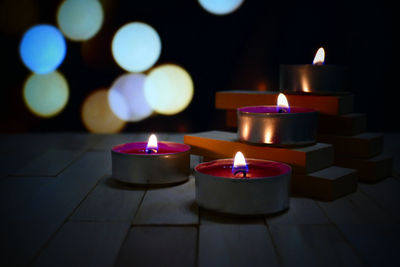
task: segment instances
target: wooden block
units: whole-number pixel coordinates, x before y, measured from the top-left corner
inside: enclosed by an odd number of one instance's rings
[[[333,225],[304,225],[277,225],[269,226],[277,251],[281,258],[282,266],[311,266],[315,267],[320,266],[364,266],[354,250],[343,237],[339,230]]]
[[[352,136],[345,136],[323,135],[318,135],[318,141],[321,142],[332,144],[334,145],[335,157],[344,156],[348,157],[361,158],[369,158],[379,154],[383,151],[383,135],[378,133],[363,133],[358,135]]]
[[[32,266],[113,266],[117,257],[120,248],[129,229],[129,223],[70,222],[66,222],[60,230],[40,254]]]
[[[335,157],[335,165],[354,169],[358,169],[359,181],[366,182],[375,182],[387,177],[391,176],[393,173],[393,157],[383,154],[367,159],[346,157]]]
[[[283,162],[292,165],[294,173],[310,173],[327,167],[333,165],[333,149],[331,145],[320,143],[310,146],[298,148],[280,148],[265,146],[256,146],[238,142],[236,133],[217,131],[211,131],[188,135],[184,135],[184,142],[192,147],[191,153],[199,155],[217,158],[233,158],[237,151],[240,151],[244,153],[245,157],[271,160]]]
[[[133,224],[138,225],[150,224],[153,225],[172,225],[170,224],[179,225],[198,225],[198,209],[195,203],[195,183],[194,178],[190,178],[189,181],[183,184],[171,187],[148,189],[145,196],[133,221]]]
[[[357,113],[352,113],[344,115],[333,115],[319,114],[318,125],[318,133],[322,134],[335,135],[343,135],[348,136],[357,135],[366,132],[367,128],[366,123],[367,122],[365,114]]]
[[[318,204],[331,221],[337,225],[340,224],[375,224],[396,223],[396,221],[391,217],[389,213],[384,210],[372,199],[360,190],[357,191],[334,201],[328,202],[319,201]]]
[[[299,106],[313,108],[319,110],[321,114],[340,115],[351,113],[353,110],[353,95],[349,94],[333,96],[331,95],[306,95],[286,94],[289,104],[293,106]],[[222,109],[233,110],[243,106],[264,105],[276,105],[277,97],[280,92],[270,92],[248,91],[221,91],[216,93],[216,97],[215,104],[217,109]]]
[[[148,227],[132,227],[130,232],[126,240],[121,248],[118,260],[116,266],[170,266],[196,266],[197,230],[195,227],[160,227]]]
[[[279,266],[278,257],[276,253],[272,242],[270,233],[265,225],[256,225],[217,224],[213,225],[200,225],[199,236],[199,248],[198,267],[219,266]]]
[[[237,128],[237,110],[226,110],[226,126],[232,128]]]
[[[357,188],[357,171],[352,169],[344,168],[335,166],[331,166],[322,170],[307,174],[296,174],[292,175],[291,187],[293,192],[300,195],[313,198],[330,201],[355,191]]]
[[[268,216],[265,218],[268,225],[289,225],[312,224],[333,224],[324,213],[318,205],[315,200],[309,198],[299,197],[291,197],[289,210],[283,213],[271,216]]]
[[[341,224],[338,227],[346,239],[362,258],[366,266],[400,266],[400,259],[399,254],[400,248],[400,244],[398,240],[400,240],[400,224]]]

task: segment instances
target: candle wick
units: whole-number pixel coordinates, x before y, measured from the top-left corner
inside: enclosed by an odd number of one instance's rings
[[[242,173],[244,175],[241,177],[246,178],[247,172],[244,170],[238,170],[234,172],[234,176],[235,175],[239,173]]]
[[[278,113],[287,113],[287,110],[283,108],[279,108]]]
[[[146,149],[146,153],[148,154],[157,153],[157,150],[153,148],[154,149]]]

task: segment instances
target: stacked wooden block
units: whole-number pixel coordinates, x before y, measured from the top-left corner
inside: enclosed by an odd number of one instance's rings
[[[393,162],[392,157],[383,154],[383,135],[378,133],[372,133],[366,132],[366,114],[354,113],[353,102],[354,98],[352,94],[346,93],[334,95],[320,95],[286,94],[289,104],[293,106],[300,106],[313,108],[319,110],[320,114],[318,122],[318,142],[327,143],[334,145],[334,165],[358,170],[358,176],[360,181],[373,182],[380,180],[391,175]],[[275,105],[278,92],[233,91],[216,92],[216,108],[226,110],[226,122],[228,127],[237,127],[236,108],[243,106],[260,105]]]

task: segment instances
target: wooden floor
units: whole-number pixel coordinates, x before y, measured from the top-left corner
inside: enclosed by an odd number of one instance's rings
[[[133,141],[145,141],[147,135],[137,134],[103,135],[58,133],[54,134],[34,134],[0,135],[0,266],[24,265],[41,266],[297,266],[400,266],[400,167],[400,134],[392,133],[385,135],[385,151],[395,157],[394,175],[376,184],[359,184],[357,192],[332,202],[325,202],[299,197],[292,197],[289,210],[283,214],[262,218],[240,218],[221,216],[198,208],[195,202],[195,189],[193,176],[186,183],[171,187],[157,188],[135,188],[122,185],[111,179],[111,168],[110,149],[113,145]],[[159,134],[158,139],[183,142],[183,135]],[[200,160],[192,156],[192,168]]]

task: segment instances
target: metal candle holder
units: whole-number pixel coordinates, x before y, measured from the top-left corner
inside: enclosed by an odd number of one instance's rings
[[[280,90],[287,92],[296,92],[316,94],[325,94],[340,93],[349,89],[349,84],[347,68],[339,65],[320,65],[305,64],[301,65],[280,65]]]
[[[314,144],[316,141],[317,128],[318,112],[314,109],[298,107],[290,107],[290,112],[276,112],[277,106],[252,106],[237,109],[238,123],[238,137],[240,141],[260,145],[285,146],[304,146]],[[253,110],[261,110],[266,112],[253,112]]]
[[[168,153],[148,153],[146,152],[142,154],[122,153],[117,151],[117,148],[124,145],[115,146],[112,150],[112,175],[114,179],[128,183],[142,185],[158,185],[173,184],[186,181],[190,174],[190,146],[183,144],[168,142],[163,142],[159,144],[178,146],[181,150],[180,152]]]
[[[254,161],[261,161],[284,165],[288,171],[279,175],[269,177],[253,178],[228,178],[205,173],[201,171],[202,167],[207,164],[222,163],[230,161],[226,159],[198,164],[195,169],[196,197],[196,202],[200,207],[218,212],[239,215],[253,215],[270,214],[279,212],[289,208],[290,181],[291,175],[291,167],[285,164],[271,161],[252,159],[246,160],[250,164]]]

